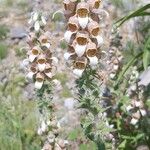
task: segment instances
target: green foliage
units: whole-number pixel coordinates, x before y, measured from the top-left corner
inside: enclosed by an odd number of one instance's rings
[[[118,27],[122,25],[123,23],[132,18],[142,16],[149,16],[150,14],[150,12],[148,11],[150,8],[150,4],[148,4],[144,6],[130,14],[120,19],[116,22],[117,26]]]
[[[2,40],[6,38],[9,31],[9,30],[6,25],[2,24],[1,26],[0,24],[0,40]]]
[[[23,76],[15,71],[12,74],[12,71],[6,82],[0,85],[0,107],[1,105],[0,114],[0,149],[5,150],[40,150],[41,148],[41,140],[37,134],[37,127],[39,118],[38,116],[38,112],[37,105],[35,101],[29,101],[25,100],[22,96],[22,87],[25,86],[25,81],[24,76]]]
[[[144,69],[148,69],[147,68],[150,63],[150,36],[149,38],[146,42],[144,47],[143,60]]]
[[[68,140],[76,140],[78,137],[81,131],[77,129],[75,129],[71,131],[68,136]]]
[[[105,140],[104,137],[110,133],[111,132],[113,132],[113,129],[106,126],[106,122],[107,122],[106,118],[101,115],[108,109],[106,108],[101,108],[103,107],[99,104],[103,101],[101,101],[101,95],[100,97],[101,91],[100,86],[96,83],[98,83],[98,77],[95,70],[91,70],[90,68],[86,68],[81,78],[77,80],[76,81],[77,86],[78,90],[78,94],[79,108],[85,109],[86,111],[86,115],[81,117],[81,126],[86,137],[88,138],[96,144],[98,150],[103,150],[107,149],[108,144],[111,147]]]
[[[8,49],[7,45],[0,43],[0,60],[5,58],[6,57],[8,53]]]

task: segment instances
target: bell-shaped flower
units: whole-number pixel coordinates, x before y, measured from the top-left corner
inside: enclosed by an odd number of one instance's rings
[[[78,23],[78,19],[77,19],[76,15],[71,17],[70,18],[68,22],[68,26],[67,30],[64,35],[64,37],[67,43],[70,43],[72,35],[78,31],[79,27]]]
[[[66,53],[64,54],[64,58],[67,62],[70,58],[73,58],[71,57],[75,55],[75,50],[73,46],[72,45],[68,45],[68,49]]]
[[[85,69],[87,64],[87,59],[84,57],[78,57],[75,62],[74,64],[74,68],[73,72],[76,76],[81,77],[83,72],[84,72]]]
[[[37,72],[36,77],[35,81],[36,79],[35,84],[35,88],[37,89],[41,89],[42,86],[44,81],[44,75],[42,73],[38,73]]]
[[[90,62],[90,65],[93,66],[97,65],[98,63],[98,59],[96,55],[97,55],[97,51],[96,44],[90,41],[87,45],[86,54],[86,55],[88,58]]]
[[[75,51],[78,56],[79,57],[83,56],[84,52],[85,53],[87,45],[89,38],[89,36],[87,32],[78,32],[76,36],[76,38],[73,43],[73,48],[74,46]]]
[[[44,71],[44,70],[46,66],[46,59],[44,54],[40,54],[37,59],[38,67],[38,68],[40,72]]]
[[[46,47],[48,50],[50,47],[50,43],[48,39],[48,37],[45,33],[43,36],[42,34],[39,38],[39,42],[40,41],[42,48],[43,46]]]
[[[141,117],[140,111],[138,111],[132,114],[132,118],[130,123],[133,125],[137,124],[137,123]]]
[[[52,78],[52,66],[48,63],[46,63],[46,66],[44,71],[45,75],[49,78]]]
[[[91,11],[94,9],[98,9],[100,7],[101,1],[102,0],[88,0],[87,2],[89,5]]]
[[[37,63],[33,63],[30,68],[29,71],[29,72],[26,76],[27,79],[32,80],[34,75],[36,74],[38,70],[36,64]]]
[[[88,30],[92,38],[96,39],[97,41],[97,46],[100,47],[103,43],[103,38],[99,35],[100,29],[99,25],[96,21],[92,21],[90,22],[89,22],[88,26]]]
[[[74,12],[76,7],[76,2],[74,2],[71,0],[64,0],[63,2],[65,10],[68,11]]]
[[[80,26],[84,29],[85,29],[89,21],[89,5],[85,2],[82,2],[78,3],[76,10],[76,12]]]
[[[35,60],[35,57],[36,59],[39,55],[41,50],[39,46],[34,46],[30,52],[29,50],[29,61],[32,62]]]

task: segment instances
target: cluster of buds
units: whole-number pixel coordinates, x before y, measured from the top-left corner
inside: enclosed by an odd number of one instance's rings
[[[32,30],[33,28],[36,32],[40,32],[39,31],[42,27],[43,29],[46,24],[46,20],[47,20],[43,13],[41,12],[35,12],[37,11],[31,13],[31,17],[28,23],[32,26]]]
[[[53,132],[53,133],[57,134],[59,131],[61,127],[60,128],[60,123],[57,121],[55,117],[52,117],[51,119],[44,121],[46,120],[42,120],[37,132],[39,135],[43,135],[47,132],[48,132],[50,128]]]
[[[51,145],[49,142],[45,142],[44,146],[43,146],[42,150],[54,150],[52,149],[59,150],[67,150],[68,148],[68,144],[70,143],[66,140],[64,140],[56,138],[54,139],[54,135],[53,134],[49,134],[49,138],[52,139],[53,139],[55,140],[51,140]]]
[[[140,118],[141,120],[141,117],[144,117],[147,113],[145,107],[144,109],[144,105],[143,101],[139,100],[132,100],[130,105],[127,106],[126,111],[131,113],[131,119],[130,123],[133,125],[136,125],[138,122]]]
[[[103,39],[100,34],[100,28],[99,23],[100,19],[99,17],[98,10],[100,6],[101,0],[88,0],[84,2],[83,1],[79,2],[79,1],[64,0],[65,15],[68,22],[67,26],[67,30],[64,35],[64,37],[68,45],[68,49],[66,53],[64,55],[64,59],[65,57],[66,61],[71,62],[74,74],[78,75],[76,76],[81,76],[86,67],[89,66],[94,69],[98,63],[98,62],[100,47],[103,43]]]
[[[35,81],[35,88],[40,89],[41,89],[45,79],[51,80],[53,76],[56,69],[55,64],[56,66],[57,60],[55,57],[52,57],[52,52],[50,49],[50,41],[49,36],[50,38],[50,33],[44,31],[44,25],[46,25],[46,20],[44,16],[40,13],[35,12],[34,14],[33,12],[30,20],[31,26],[29,34],[27,38],[27,42],[29,46],[29,49],[27,53],[29,62],[28,69],[27,79]]]
[[[109,69],[110,78],[113,79],[115,78],[120,68],[123,57],[121,53],[122,46],[121,44],[121,40],[122,38],[117,31],[112,31],[112,37],[111,39],[110,46],[108,54],[109,60],[108,59],[107,64],[110,66],[108,67]]]

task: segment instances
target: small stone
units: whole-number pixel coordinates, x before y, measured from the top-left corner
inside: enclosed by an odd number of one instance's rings
[[[27,32],[26,31],[23,27],[15,27],[11,29],[10,34],[11,39],[14,39],[12,40],[17,39],[21,39],[25,37],[26,37]]]

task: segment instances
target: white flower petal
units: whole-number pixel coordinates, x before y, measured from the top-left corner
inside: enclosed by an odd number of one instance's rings
[[[39,21],[36,21],[34,25],[35,32],[36,30],[38,32],[40,29],[40,25]]]
[[[50,78],[52,78],[52,76],[53,76],[51,72],[47,73],[45,73],[46,76]]]
[[[88,17],[82,18],[78,17],[78,19],[80,26],[84,29],[85,29],[89,21],[89,17],[87,16]]]
[[[98,63],[98,59],[95,55],[95,57],[88,57],[90,61],[90,65],[93,66],[97,65]]]
[[[130,124],[135,125],[138,123],[138,119],[134,118],[132,118],[130,122]]]
[[[39,64],[38,62],[38,68],[40,72],[41,70],[41,72],[45,70],[46,64],[45,63],[43,64]]]
[[[71,37],[73,33],[74,32],[68,31],[66,31],[64,35],[64,38],[67,43],[69,43],[71,39]]]
[[[29,57],[29,61],[32,62],[34,61],[37,56],[37,55],[30,54]]]
[[[35,84],[35,88],[37,89],[41,89],[41,88],[43,84],[43,82],[40,82],[36,81]]]
[[[145,109],[140,109],[141,115],[144,116],[147,114]]]
[[[73,72],[76,76],[81,77],[84,70],[78,69],[74,69]]]
[[[86,49],[86,45],[82,45],[76,44],[75,49],[75,51],[78,56],[79,57],[83,56],[84,52],[85,54]]]
[[[69,59],[72,54],[73,53],[69,53],[67,52],[64,54],[64,58],[66,61],[69,60]]]
[[[102,45],[104,42],[102,37],[98,35],[99,36],[96,36],[97,41],[98,43],[98,47]]]

